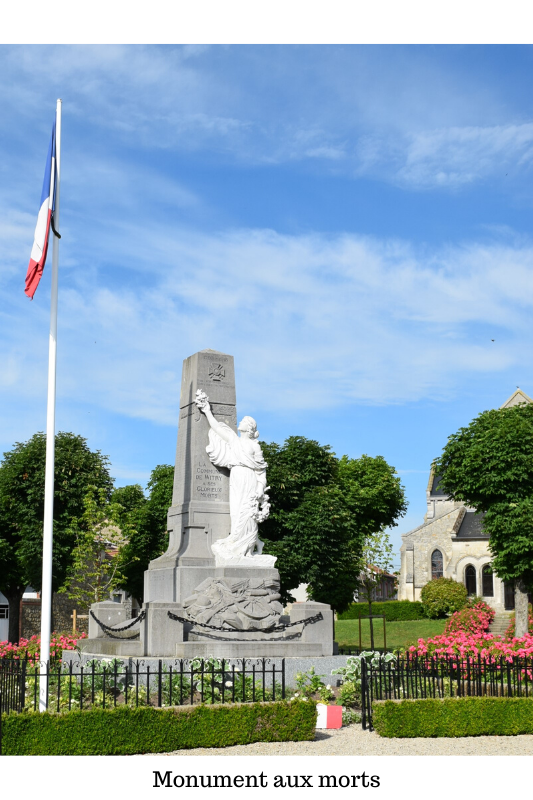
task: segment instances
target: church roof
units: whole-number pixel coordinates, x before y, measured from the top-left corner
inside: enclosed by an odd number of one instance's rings
[[[430,492],[430,496],[438,496],[442,497],[447,495],[440,487],[440,483],[443,476],[433,474],[433,478],[431,484]]]
[[[466,511],[463,517],[459,528],[456,535],[457,539],[477,539],[481,538],[485,539],[489,539],[489,535],[484,532],[482,525],[484,513],[477,513],[474,511]]]

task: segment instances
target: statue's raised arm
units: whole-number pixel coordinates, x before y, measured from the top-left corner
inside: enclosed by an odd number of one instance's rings
[[[195,402],[200,411],[205,414],[210,426],[224,441],[229,442],[235,434],[225,425],[218,422],[212,414],[208,396],[203,391],[198,389],[196,392]]]

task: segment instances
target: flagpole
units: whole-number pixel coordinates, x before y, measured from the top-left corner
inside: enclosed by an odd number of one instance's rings
[[[49,343],[48,392],[47,407],[45,487],[41,605],[41,646],[40,653],[41,671],[39,689],[39,711],[45,711],[47,707],[48,676],[50,656],[52,598],[52,567],[55,444],[56,367],[57,341],[58,277],[59,237],[53,235],[50,330]],[[59,230],[60,196],[61,130],[61,99],[57,99],[56,112],[56,186],[54,220],[54,229]]]

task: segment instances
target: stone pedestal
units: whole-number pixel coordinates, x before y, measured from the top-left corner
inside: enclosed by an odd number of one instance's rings
[[[111,601],[103,601],[105,602],[96,603],[91,606],[91,610],[97,618],[106,626],[112,627],[121,623],[127,624],[128,620],[131,615],[131,603],[118,603]],[[97,639],[105,637],[105,633],[90,614],[89,616],[88,639]]]
[[[321,648],[321,655],[328,656],[333,654],[334,621],[332,608],[329,605],[311,601],[303,603],[296,603],[292,605],[290,615],[291,622],[295,622],[313,617],[321,612],[323,619],[318,622],[306,625],[303,629],[299,642],[309,645],[313,645]]]
[[[183,642],[184,626],[182,622],[174,620],[168,616],[168,612],[180,617],[184,617],[184,609],[178,604],[171,604],[164,602],[150,601],[144,604],[145,616],[140,629],[140,639],[142,643],[143,655],[155,654],[159,656],[175,656],[177,644]]]

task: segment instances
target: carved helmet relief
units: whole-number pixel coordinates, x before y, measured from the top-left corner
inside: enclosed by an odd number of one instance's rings
[[[220,381],[224,380],[225,376],[225,368],[220,364],[214,363],[210,365],[209,374],[209,378],[214,381]]]

